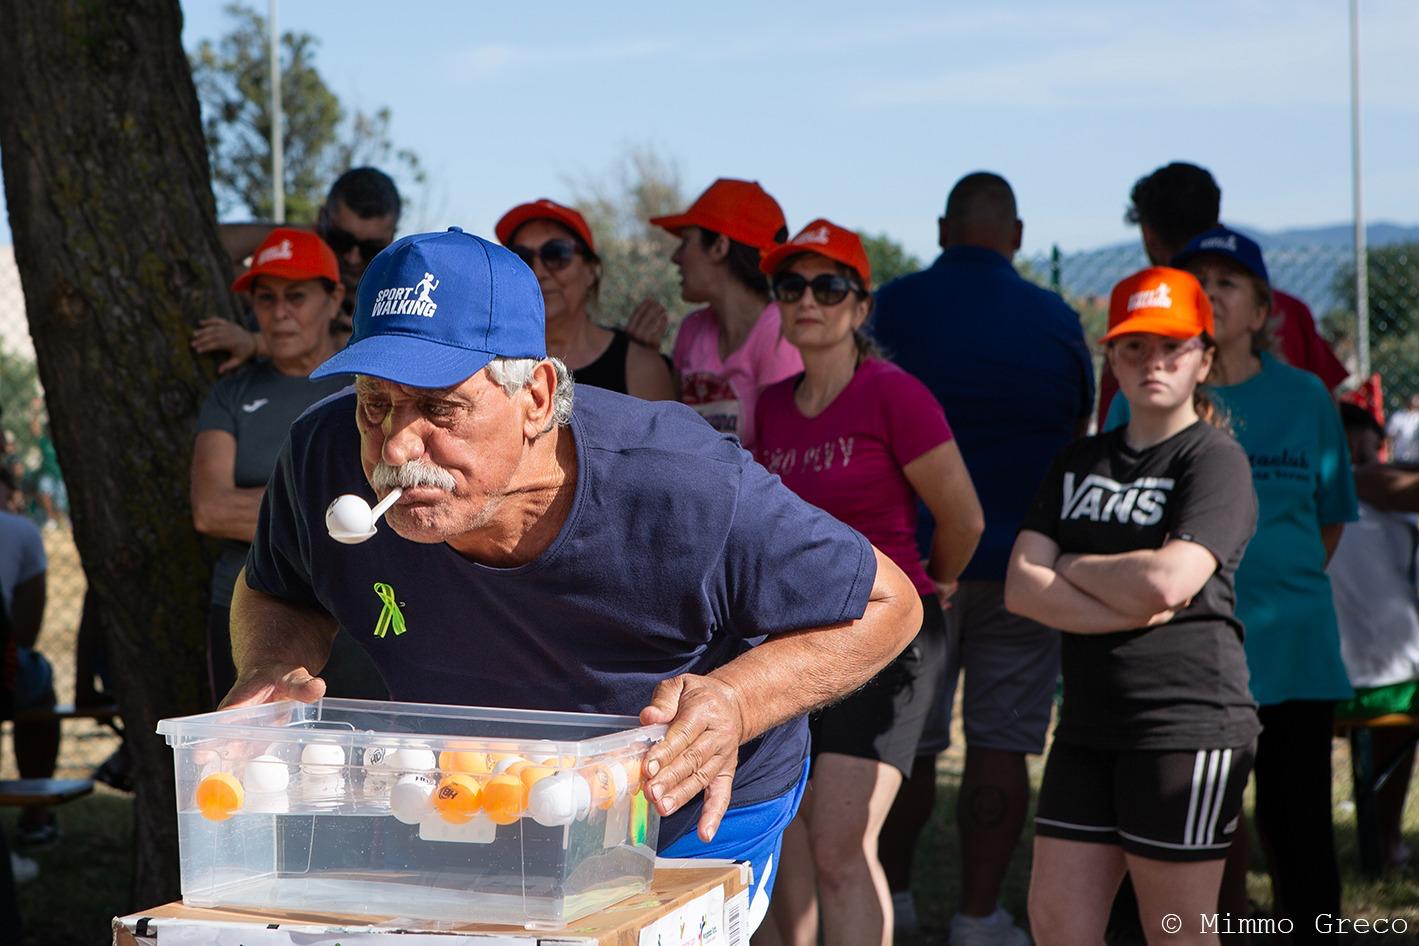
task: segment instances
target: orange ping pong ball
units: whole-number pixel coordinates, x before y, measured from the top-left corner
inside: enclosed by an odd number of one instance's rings
[[[543,779],[556,774],[556,769],[545,766],[529,765],[522,768],[517,774],[529,793],[534,785]]]
[[[205,776],[198,785],[195,794],[195,801],[203,816],[209,820],[218,821],[226,820],[242,807],[244,799],[244,791],[240,783],[233,775],[222,771]]]
[[[527,789],[520,777],[510,774],[495,775],[489,780],[483,791],[483,808],[490,820],[499,825],[509,825],[517,821],[521,816],[526,804]]]
[[[482,750],[472,751],[455,749],[440,752],[438,759],[438,766],[440,770],[447,772],[456,772],[474,774],[486,774],[492,770],[494,761],[487,752]]]
[[[467,774],[455,773],[443,777],[439,782],[433,794],[433,805],[447,823],[462,824],[470,820],[480,807],[480,791],[477,781]]]

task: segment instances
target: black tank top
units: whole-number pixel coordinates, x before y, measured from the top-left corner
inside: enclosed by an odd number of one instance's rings
[[[578,384],[584,384],[624,394],[628,393],[626,375],[626,363],[630,340],[627,333],[618,329],[611,329],[614,337],[608,348],[592,363],[572,371],[574,381]]]

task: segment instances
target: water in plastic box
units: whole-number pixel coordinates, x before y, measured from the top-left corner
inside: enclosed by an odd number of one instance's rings
[[[642,883],[654,854],[655,837],[608,846],[608,818],[614,835],[629,819],[630,798],[622,798],[609,812],[593,808],[585,819],[563,827],[545,827],[527,816],[507,826],[481,825],[488,843],[425,840],[418,825],[405,824],[390,814],[387,797],[371,798],[337,776],[294,774],[289,790],[290,804],[308,813],[287,813],[248,805],[225,821],[210,821],[195,811],[181,811],[183,894],[189,903],[242,903],[274,909],[302,909],[417,918],[450,924],[477,920],[534,926],[560,926],[562,917],[580,915],[619,900]],[[351,768],[350,779],[369,775]]]

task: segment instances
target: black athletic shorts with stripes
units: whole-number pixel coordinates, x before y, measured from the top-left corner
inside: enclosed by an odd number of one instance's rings
[[[1054,742],[1047,761],[1034,822],[1038,836],[1119,846],[1129,853],[1161,861],[1201,861],[1224,858],[1239,820],[1244,790],[1254,758],[1254,744],[1226,749],[1148,751],[1095,749]]]

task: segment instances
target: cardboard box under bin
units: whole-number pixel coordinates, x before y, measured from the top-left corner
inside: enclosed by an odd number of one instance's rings
[[[662,861],[657,862],[650,889],[556,931],[531,931],[509,926],[471,925],[435,930],[393,918],[378,920],[328,914],[192,908],[176,902],[113,920],[113,946],[748,946],[747,913],[749,865],[707,861]]]

